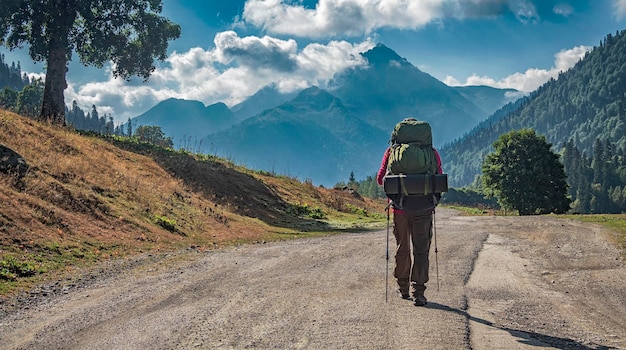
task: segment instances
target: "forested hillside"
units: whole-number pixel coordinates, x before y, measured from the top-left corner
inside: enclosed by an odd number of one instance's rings
[[[44,91],[44,83],[42,79],[34,79],[30,80],[28,76],[24,74],[19,78],[22,73],[19,63],[15,66],[14,62],[10,67],[6,64],[1,63],[3,55],[0,54],[0,87],[5,83],[4,87],[0,89],[0,108],[10,111],[13,111],[28,117],[35,118],[40,114]],[[76,101],[73,101],[72,105],[65,108],[65,123],[79,130],[90,131],[103,134],[124,135],[133,129],[125,125],[115,125],[112,114],[99,114],[95,105],[92,105],[90,112],[83,111],[78,105]]]
[[[30,79],[27,75],[22,73],[20,63],[13,62],[9,65],[5,60],[5,55],[0,53],[0,108],[16,110],[19,104],[20,110],[23,114],[27,114],[30,109],[29,106],[29,100],[30,94],[27,92],[20,95],[18,92],[31,83]]]
[[[19,91],[26,85],[30,83],[28,76],[24,75],[21,71],[21,66],[19,62],[17,64],[13,61],[10,66],[5,60],[4,54],[0,54],[0,89],[8,88]]]
[[[615,212],[626,211],[626,203],[623,192],[626,182],[626,163],[625,159],[626,145],[626,30],[614,35],[610,34],[582,60],[571,69],[546,83],[528,97],[507,106],[492,116],[465,136],[443,147],[441,152],[447,171],[450,175],[450,185],[457,187],[469,185],[480,172],[480,166],[485,155],[493,150],[491,145],[500,135],[509,131],[530,128],[545,136],[557,152],[563,154],[566,144],[568,150],[563,158],[575,210],[582,212]]]

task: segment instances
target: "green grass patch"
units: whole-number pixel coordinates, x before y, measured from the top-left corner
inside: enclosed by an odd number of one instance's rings
[[[326,218],[326,213],[319,207],[312,207],[305,203],[306,204],[293,204],[289,206],[287,211],[291,215],[298,217],[309,217],[318,220],[322,220]]]
[[[491,209],[471,207],[451,205],[445,205],[446,208],[457,210],[467,215],[476,216],[516,216],[518,215],[517,211],[513,212],[506,212],[502,210]]]
[[[622,256],[626,257],[626,214],[592,214],[586,215],[563,215],[565,217],[583,222],[593,223],[598,224],[614,232],[615,234],[614,238],[615,242],[622,252]]]
[[[126,252],[123,247],[115,245],[108,246],[96,241],[87,241],[83,242],[73,242],[65,243],[51,242],[29,245],[26,251],[18,250],[4,246],[0,248],[5,254],[0,254],[0,295],[4,295],[17,290],[30,287],[47,279],[53,278],[75,268],[84,268],[103,260],[124,256]]]
[[[155,215],[154,218],[155,223],[160,226],[169,231],[175,233],[178,231],[176,227],[176,220],[170,219],[164,216]]]
[[[32,262],[24,261],[18,261],[14,256],[8,256],[0,259],[0,281],[15,281],[19,277],[28,277],[33,276],[39,273],[39,269]]]
[[[368,216],[368,212],[367,209],[358,207],[350,204],[348,203],[346,203],[346,208],[351,212],[359,215]]]

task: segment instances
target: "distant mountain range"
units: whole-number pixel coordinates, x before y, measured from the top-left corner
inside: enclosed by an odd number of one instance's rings
[[[206,145],[210,144],[216,154],[228,158],[232,157],[238,162],[250,167],[298,177],[303,180],[310,179],[318,184],[331,185],[342,179],[347,179],[351,172],[366,174],[375,172],[389,137],[388,133],[367,123],[350,112],[341,101],[326,91],[315,87],[311,87],[302,91],[292,100],[277,107],[267,110],[224,131],[209,135],[202,142]]]
[[[173,137],[176,146],[221,156],[252,168],[288,175],[328,186],[347,179],[352,171],[359,180],[376,172],[394,124],[406,117],[414,117],[432,123],[435,146],[441,146],[459,138],[504,105],[517,99],[519,92],[508,89],[497,89],[483,86],[469,87],[450,87],[415,67],[386,46],[380,44],[362,54],[368,64],[338,73],[325,89],[314,87],[288,94],[282,93],[274,86],[267,86],[232,108],[220,103],[205,107],[201,102],[172,99],[161,102],[145,113],[131,120],[134,129],[140,125],[158,125],[166,135]]]

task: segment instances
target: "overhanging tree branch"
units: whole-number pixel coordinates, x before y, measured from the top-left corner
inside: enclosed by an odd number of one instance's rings
[[[180,26],[161,16],[162,4],[160,0],[3,0],[0,9],[0,44],[12,50],[29,44],[29,55],[36,62],[46,62],[46,75],[44,95],[40,118],[63,126],[65,109],[63,92],[67,86],[66,79],[68,63],[71,58],[72,52],[76,52],[82,65],[92,65],[100,68],[109,62],[113,63],[113,75],[129,80],[132,76],[140,76],[146,81],[155,70],[154,61],[167,59],[168,42],[180,37]]]

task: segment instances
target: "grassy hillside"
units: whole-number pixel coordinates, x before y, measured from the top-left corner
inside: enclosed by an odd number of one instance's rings
[[[77,269],[100,261],[147,252],[159,252],[189,248],[204,250],[230,244],[275,240],[378,226],[384,222],[383,202],[376,202],[346,191],[320,188],[290,178],[275,176],[238,167],[224,160],[167,150],[129,140],[79,134],[71,130],[52,127],[0,109],[0,144],[19,154],[29,167],[23,175],[0,170],[0,294],[49,278],[65,271]]]

